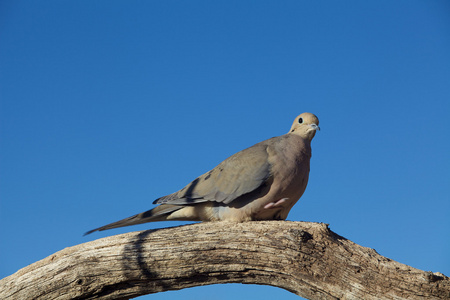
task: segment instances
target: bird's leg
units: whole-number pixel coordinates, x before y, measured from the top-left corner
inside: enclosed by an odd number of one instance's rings
[[[264,207],[264,209],[270,209],[277,208],[283,204],[289,199],[287,198],[283,198],[275,202],[271,202],[267,203]]]

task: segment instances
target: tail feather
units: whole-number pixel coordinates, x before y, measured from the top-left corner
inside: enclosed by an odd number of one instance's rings
[[[150,222],[161,221],[167,220],[167,217],[173,212],[183,208],[183,206],[171,205],[161,205],[147,211],[106,225],[89,231],[84,234],[84,236],[92,233],[96,231],[101,231],[116,228],[134,225]]]

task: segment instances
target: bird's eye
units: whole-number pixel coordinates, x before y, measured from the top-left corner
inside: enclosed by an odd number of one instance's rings
[[[298,121],[299,124],[302,124],[303,122],[303,118],[299,118]]]

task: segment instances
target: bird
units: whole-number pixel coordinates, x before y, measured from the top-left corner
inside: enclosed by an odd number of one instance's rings
[[[296,117],[288,133],[262,141],[227,158],[211,170],[195,179],[179,191],[156,199],[152,204],[160,204],[152,209],[89,231],[85,235],[98,231],[150,222],[174,220],[179,221],[227,221],[240,222],[264,220],[285,220],[290,210],[303,194],[307,185],[310,171],[311,143],[317,130],[320,130],[318,117],[313,114],[305,112]]]

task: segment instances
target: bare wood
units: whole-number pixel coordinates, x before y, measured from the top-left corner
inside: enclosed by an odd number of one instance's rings
[[[0,299],[126,299],[152,293],[218,283],[237,283],[270,285],[282,288],[309,299],[450,299],[450,279],[442,274],[422,271],[391,260],[378,254],[374,250],[360,246],[330,231],[326,224],[279,221],[259,222],[235,223],[225,222],[203,223],[171,228],[128,233],[109,237],[67,248],[22,269],[10,276],[0,280]]]

